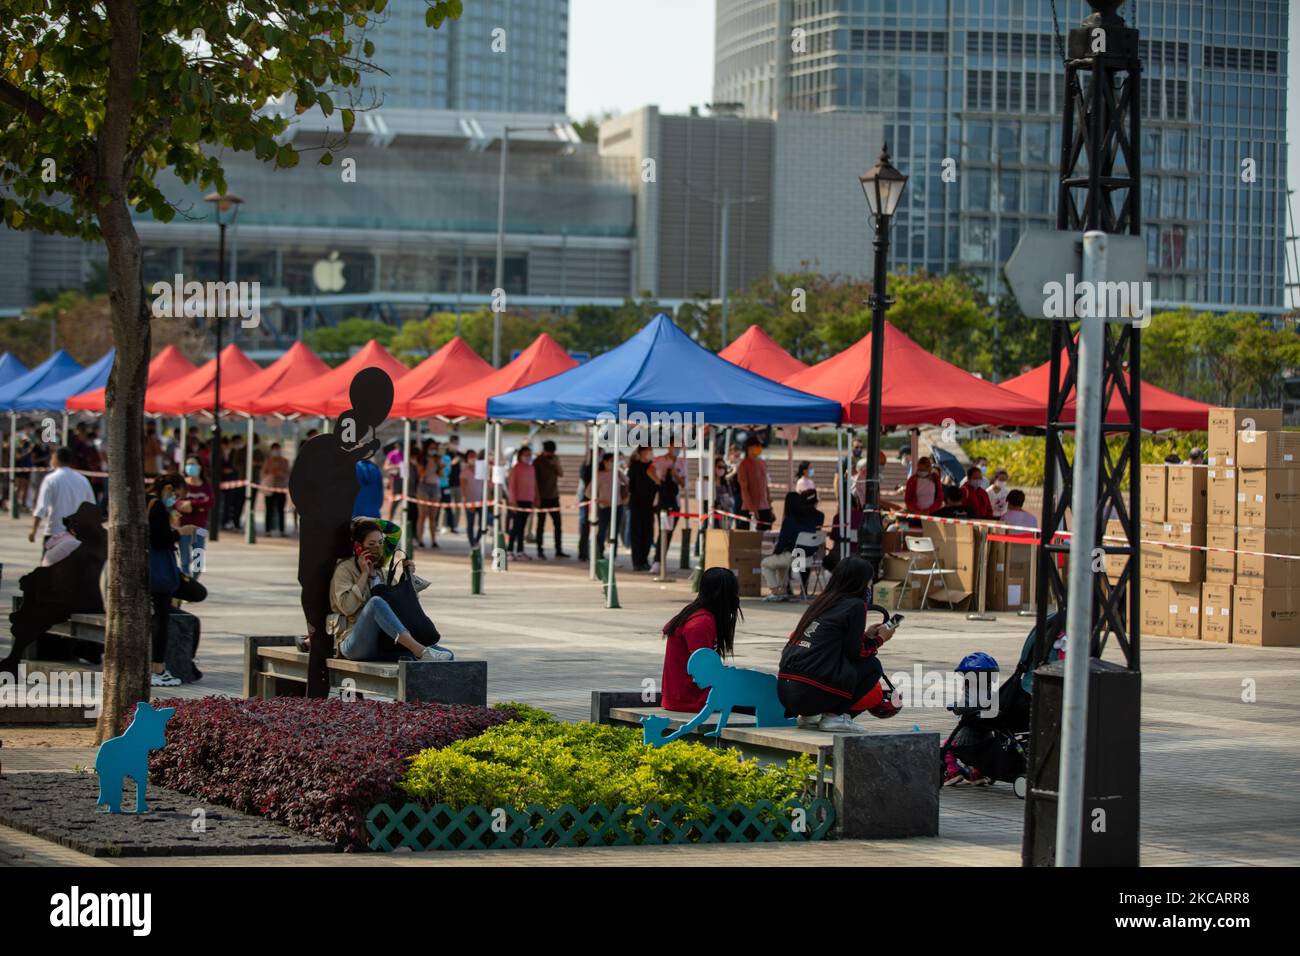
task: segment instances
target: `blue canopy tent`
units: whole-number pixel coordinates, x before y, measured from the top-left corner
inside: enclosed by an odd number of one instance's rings
[[[115,349],[111,349],[98,360],[75,373],[58,381],[53,381],[26,392],[11,403],[10,408],[15,411],[50,410],[65,411],[68,399],[75,395],[104,387],[110,375],[115,355]]]
[[[488,400],[487,415],[492,420],[616,422],[621,426],[636,422],[635,416],[645,416],[653,427],[653,416],[670,416],[685,424],[839,424],[843,412],[839,403],[792,389],[733,364],[700,346],[663,314],[658,315],[626,343],[586,363],[542,381]],[[617,607],[611,559],[606,587],[606,606]],[[705,462],[714,457],[697,446],[697,458],[701,465],[697,486],[701,494]],[[594,434],[592,445],[593,475],[601,442]],[[595,579],[595,533],[592,521],[591,576]],[[617,495],[611,517],[612,537],[617,537]],[[500,428],[496,437],[496,461],[501,465]],[[619,440],[613,441],[615,471],[618,465]],[[500,506],[500,480],[494,480],[494,493]],[[667,567],[667,553],[661,555],[661,568]],[[689,492],[684,511],[690,511]]]
[[[5,385],[28,371],[26,367],[10,353],[6,352],[0,355],[0,386]]]
[[[27,372],[0,386],[0,410],[15,411],[31,407],[20,403],[21,399],[30,392],[34,392],[54,385],[74,375],[83,369],[65,350],[58,350],[49,359]]]

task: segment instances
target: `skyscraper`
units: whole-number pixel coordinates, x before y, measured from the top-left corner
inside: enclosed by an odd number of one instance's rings
[[[367,28],[365,36],[376,44],[373,62],[385,72],[368,73],[363,79],[364,89],[381,97],[383,107],[563,114],[566,107],[568,0],[476,0],[465,3],[461,18],[435,30],[425,27],[425,0],[390,0],[384,12],[378,15]]]
[[[976,269],[991,286],[1025,228],[1054,228],[1064,77],[1062,59],[1064,35],[1092,11],[1083,0],[1058,0],[1059,27],[1051,4],[1014,0],[717,0],[714,98],[744,104],[749,116],[777,116],[784,112],[864,111],[880,117],[897,166],[911,177],[897,223],[892,256],[898,265],[943,272],[959,265]],[[1283,305],[1286,173],[1285,142],[1288,10],[1284,0],[1230,0],[1204,5],[1175,0],[1142,0],[1136,12],[1120,10],[1141,31],[1143,60],[1143,222],[1156,299],[1222,309],[1279,312]],[[864,170],[875,156],[862,156]]]

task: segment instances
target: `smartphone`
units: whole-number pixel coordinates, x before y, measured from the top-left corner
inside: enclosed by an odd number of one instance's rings
[[[894,613],[887,623],[887,626],[892,630],[896,630],[899,625],[904,619],[906,616],[900,613]]]

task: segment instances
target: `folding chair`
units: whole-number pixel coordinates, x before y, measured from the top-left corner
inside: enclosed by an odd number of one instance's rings
[[[827,538],[826,531],[798,533],[794,546],[805,555],[804,569],[799,575],[801,587],[801,599],[806,600],[817,591],[823,571],[824,544]],[[809,587],[810,577],[812,581],[811,591]]]
[[[907,536],[903,539],[909,554],[909,564],[901,587],[896,590],[895,611],[900,607],[904,592],[911,588],[910,582],[913,577],[923,577],[925,582],[919,609],[925,609],[928,595],[935,577],[939,578],[942,587],[947,591],[946,574],[951,572],[944,568],[938,556],[932,538]],[[926,562],[923,567],[918,567],[918,561]],[[949,606],[952,607],[954,602],[949,600]]]

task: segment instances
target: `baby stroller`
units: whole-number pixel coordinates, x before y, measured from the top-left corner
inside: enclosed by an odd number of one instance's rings
[[[945,786],[963,782],[990,784],[1000,781],[1011,783],[1017,796],[1025,798],[1033,671],[1051,657],[1063,630],[1063,620],[1054,612],[1046,620],[1047,637],[1042,654],[1037,654],[1037,628],[1031,630],[1024,644],[1015,672],[998,687],[996,713],[980,701],[967,698],[950,708],[960,720],[941,748],[941,761]],[[965,675],[973,675],[975,684],[991,680],[991,675],[998,672],[997,662],[987,654],[976,652],[963,659],[955,670]]]

